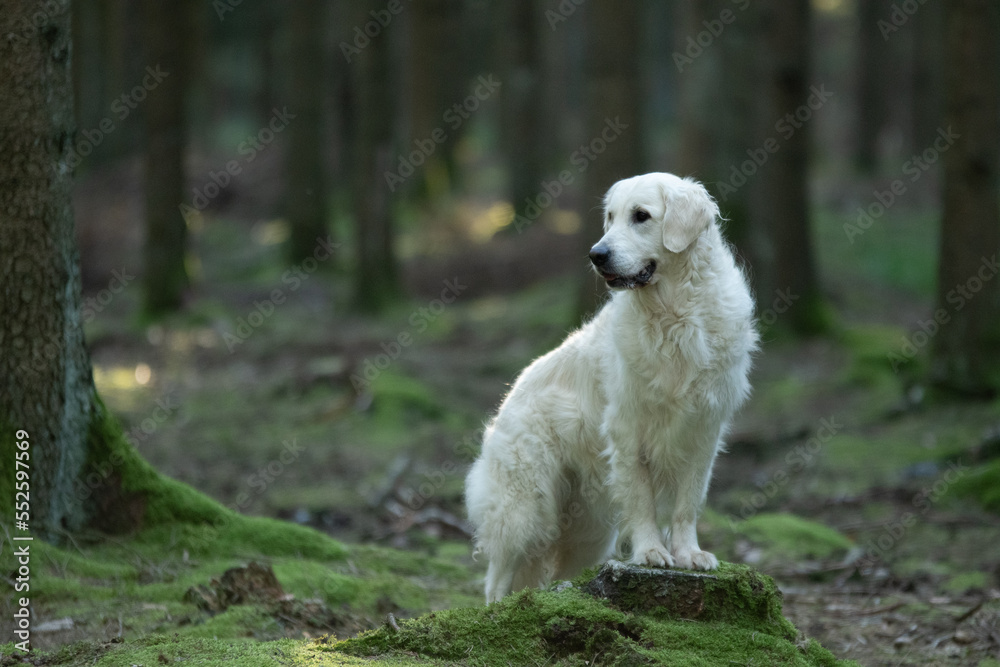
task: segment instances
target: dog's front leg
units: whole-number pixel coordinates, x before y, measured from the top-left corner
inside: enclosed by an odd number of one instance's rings
[[[673,567],[674,560],[664,544],[657,526],[656,517],[656,496],[648,462],[642,459],[639,442],[625,442],[620,437],[612,446],[610,487],[621,515],[621,535],[630,539],[632,551],[631,563],[659,567]]]
[[[687,569],[710,570],[718,568],[718,559],[711,553],[700,549],[696,533],[697,520],[707,492],[712,468],[718,447],[718,435],[713,434],[711,440],[690,463],[690,468],[686,474],[679,476],[674,494],[674,506],[670,527],[670,550],[678,566]]]

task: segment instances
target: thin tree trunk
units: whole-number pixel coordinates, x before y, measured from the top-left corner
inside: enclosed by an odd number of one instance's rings
[[[495,32],[496,47],[501,73],[499,77],[504,85],[501,101],[501,142],[505,155],[508,189],[516,215],[523,214],[527,202],[538,194],[542,179],[542,162],[541,151],[546,142],[541,133],[542,122],[541,83],[542,70],[540,30],[543,26],[541,13],[536,11],[534,0],[513,0],[501,4],[498,8],[501,29]]]
[[[754,266],[763,259],[761,248],[766,245],[764,229],[750,224],[751,194],[757,186],[754,177],[745,178],[739,172],[740,166],[748,157],[746,151],[762,142],[758,99],[760,95],[756,55],[759,49],[758,12],[752,5],[742,10],[727,0],[694,0],[677,3],[678,28],[675,32],[674,65],[678,70],[679,120],[681,131],[677,172],[701,180],[715,198],[725,219],[726,236]],[[700,47],[701,33],[711,34],[706,22],[720,35],[706,47]],[[767,133],[773,132],[774,119],[770,119],[772,126],[762,129]]]
[[[362,311],[376,312],[385,306],[398,291],[396,262],[393,247],[394,242],[388,186],[385,175],[394,169],[393,137],[394,107],[391,93],[390,42],[384,37],[374,41],[356,58],[356,89],[358,93],[355,138],[354,202],[356,233],[355,304]],[[371,9],[372,3],[368,2],[363,9]]]
[[[640,144],[643,94],[639,69],[639,9],[636,3],[621,3],[599,2],[585,7],[587,22],[588,111],[584,143],[593,157],[585,172],[581,258],[581,269],[587,268],[587,251],[603,234],[602,217],[592,209],[616,181],[639,174],[643,166],[643,158]],[[577,314],[580,322],[593,314],[604,299],[606,286],[588,271],[579,291]]]
[[[187,229],[179,207],[185,200],[184,153],[186,136],[185,115],[185,96],[187,91],[188,41],[191,34],[189,0],[167,3],[160,0],[146,0],[143,5],[143,20],[148,60],[153,68],[159,67],[166,75],[151,87],[144,108],[146,121],[145,184],[146,237],[144,249],[143,307],[146,314],[154,317],[180,308],[188,282],[185,261]]]
[[[326,78],[324,66],[325,61],[323,43],[326,3],[322,0],[296,0],[286,11],[290,11],[291,64],[290,107],[296,117],[289,126],[289,149],[287,155],[288,188],[285,194],[287,212],[291,228],[288,251],[290,261],[297,262],[313,255],[318,238],[325,238],[327,233],[326,215],[327,197],[323,151],[325,144],[323,107]]]
[[[940,2],[927,2],[911,17],[915,24],[915,37],[912,55],[913,61],[912,141],[914,150],[920,151],[931,145],[942,122],[944,82],[943,72],[945,32],[943,14],[944,5]]]
[[[869,174],[877,168],[879,139],[885,125],[887,113],[887,103],[884,88],[887,83],[884,75],[889,57],[889,46],[886,37],[880,29],[880,20],[884,22],[891,13],[891,0],[866,0],[858,3],[858,23],[859,27],[856,69],[857,92],[856,97],[856,122],[857,134],[855,150],[855,164],[858,169]]]
[[[69,3],[17,0],[1,0],[0,9],[0,111],[0,225],[0,375],[0,449],[3,453],[1,488],[4,504],[12,500],[14,431],[23,430],[30,445],[31,533],[47,539],[56,539],[62,531],[78,529],[88,519],[83,505],[74,498],[71,491],[87,460],[87,440],[95,395],[80,319],[80,275],[73,228],[70,157],[75,132],[70,60],[71,44]],[[44,24],[33,30],[34,16],[45,16]]]
[[[996,44],[1000,34],[998,7],[990,0],[951,0],[946,3],[946,131],[959,135],[944,153],[944,181],[942,229],[938,269],[937,313],[943,311],[947,316],[933,342],[932,378],[943,386],[964,392],[994,394],[1000,389],[1000,279],[997,262],[1000,246],[1000,217],[998,195],[1000,184],[1000,103]]]
[[[424,195],[430,199],[442,196],[451,189],[454,172],[452,149],[455,139],[461,130],[453,131],[442,119],[443,113],[453,105],[462,101],[467,95],[467,64],[464,60],[463,0],[422,0],[412,4],[406,13],[411,27],[409,64],[410,120],[408,124],[409,147],[414,140],[426,139],[437,127],[448,131],[448,140],[438,147],[421,168],[419,180],[425,184]]]
[[[801,334],[820,333],[827,325],[816,273],[810,226],[809,189],[809,140],[812,114],[819,113],[826,100],[822,89],[810,87],[810,10],[809,0],[794,0],[779,8],[771,5],[764,5],[761,25],[763,29],[761,116],[779,146],[758,169],[754,208],[755,216],[766,226],[770,261],[761,262],[754,268],[759,277],[757,297],[763,311],[777,298],[790,303],[780,325]]]

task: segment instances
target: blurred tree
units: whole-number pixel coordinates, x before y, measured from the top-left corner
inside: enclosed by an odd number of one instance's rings
[[[726,223],[726,237],[755,265],[759,259],[756,250],[764,245],[765,231],[750,225],[750,195],[756,184],[740,172],[740,166],[747,158],[747,149],[760,142],[757,99],[759,94],[756,52],[759,48],[758,13],[754,5],[742,9],[728,0],[693,0],[677,3],[674,65],[678,70],[679,116],[680,132],[677,172],[701,180],[717,200]],[[701,33],[711,35],[713,30],[720,35],[706,47],[700,45]]]
[[[147,62],[155,64],[154,72],[165,72],[148,78],[149,87],[148,98],[144,105],[146,125],[145,175],[144,179],[146,228],[143,280],[143,309],[146,316],[155,317],[177,309],[181,306],[188,279],[185,263],[187,228],[179,207],[185,200],[185,176],[184,159],[186,138],[185,109],[192,28],[193,7],[201,4],[191,0],[168,3],[157,0],[144,0],[142,8]]]
[[[541,186],[543,165],[542,148],[546,143],[542,135],[542,123],[541,82],[542,72],[540,31],[542,26],[542,16],[536,9],[534,0],[512,0],[497,4],[498,25],[493,34],[500,68],[499,78],[502,82],[500,135],[508,179],[508,191],[517,216],[523,214],[527,200],[534,200]]]
[[[72,170],[68,166],[75,126],[70,68],[71,36],[69,4],[22,0],[0,0],[0,100],[0,153],[0,255],[0,361],[0,450],[4,453],[0,483],[5,499],[13,497],[13,436],[16,428],[26,430],[30,444],[31,524],[33,533],[48,539],[84,525],[89,507],[73,497],[72,487],[88,459],[88,433],[95,407],[96,397],[81,324],[80,278],[71,204]]]
[[[609,187],[618,180],[636,175],[643,171],[643,158],[641,146],[642,90],[639,62],[640,11],[637,3],[596,2],[583,8],[586,13],[587,47],[586,58],[588,103],[585,140],[580,147],[580,153],[588,163],[585,170],[583,210],[579,213],[584,221],[581,238],[581,265],[585,261],[590,248],[603,234],[603,216],[595,211]],[[579,290],[577,317],[580,322],[591,316],[599,307],[607,290],[603,280],[588,270]]]
[[[408,145],[412,147],[413,141],[427,139],[436,128],[446,132],[448,140],[434,150],[420,170],[427,197],[433,200],[446,194],[453,184],[454,166],[451,149],[459,129],[444,123],[443,114],[467,96],[468,64],[463,17],[465,9],[463,0],[423,0],[407,5],[406,15],[410,26],[406,84],[408,88],[410,114],[407,125]]]
[[[912,146],[915,151],[921,151],[933,142],[942,121],[943,109],[944,74],[943,70],[944,56],[944,2],[929,2],[922,5],[912,18],[915,24],[912,53],[913,65],[912,101],[910,105],[912,112]]]
[[[297,0],[286,7],[291,16],[288,36],[291,41],[289,103],[290,109],[295,115],[289,126],[289,149],[286,156],[287,188],[285,194],[285,205],[291,231],[287,249],[290,261],[296,263],[313,255],[318,239],[327,236],[327,192],[324,162],[324,100],[327,77],[325,72],[324,33],[326,4],[325,0]]]
[[[880,27],[880,23],[890,16],[892,0],[867,0],[857,3],[858,23],[858,43],[855,79],[857,83],[856,107],[856,129],[855,164],[858,169],[869,174],[877,168],[879,140],[885,126],[889,102],[886,93],[886,88],[889,81],[886,75],[890,52],[887,36]]]
[[[1000,79],[996,46],[1000,36],[1000,8],[990,0],[950,0],[945,5],[946,36],[945,67],[947,75],[945,128],[939,133],[937,150],[944,150],[944,178],[943,209],[939,255],[936,322],[939,329],[933,341],[932,379],[942,386],[963,392],[995,395],[1000,389],[1000,279],[997,262],[1000,251],[1000,212],[997,192],[1000,185]]]
[[[792,0],[781,5],[759,4],[761,24],[760,75],[757,81],[759,91],[761,131],[758,144],[748,151],[749,158],[759,163],[751,193],[753,217],[766,234],[766,248],[755,253],[758,259],[754,266],[758,301],[763,311],[777,298],[788,307],[777,325],[802,335],[822,332],[828,324],[816,272],[810,227],[809,194],[809,117],[827,101],[823,87],[810,87],[810,0]]]
[[[355,286],[355,304],[361,311],[378,312],[399,292],[389,191],[385,175],[394,169],[394,154],[393,128],[395,120],[390,52],[392,46],[385,34],[379,39],[375,39],[357,56],[353,64],[358,101],[354,134],[356,143],[354,148],[353,199],[356,247]],[[357,3],[359,10],[354,18],[358,25],[363,25],[368,16],[367,11],[376,9],[376,0]]]

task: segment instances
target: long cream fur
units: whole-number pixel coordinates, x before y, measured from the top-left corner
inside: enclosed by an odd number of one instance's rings
[[[657,265],[647,283],[616,290],[601,311],[556,349],[538,359],[522,372],[486,431],[481,452],[465,480],[468,516],[476,528],[476,550],[489,559],[485,590],[488,603],[514,590],[568,577],[609,557],[617,542],[630,546],[632,563],[709,570],[719,565],[715,556],[699,547],[695,525],[708,488],[712,467],[731,418],[749,394],[748,372],[758,339],[753,320],[753,302],[745,279],[719,229],[717,207],[701,184],[664,173],[652,173],[617,182],[605,197],[605,234],[598,245],[610,250],[610,263],[600,271],[619,276],[638,276],[651,260]],[[657,507],[663,507],[667,526],[662,532],[657,521]],[[641,222],[635,215],[640,209],[651,217]]]

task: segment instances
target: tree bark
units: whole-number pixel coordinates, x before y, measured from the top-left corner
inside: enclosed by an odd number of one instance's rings
[[[586,258],[588,250],[603,235],[602,216],[592,209],[615,181],[640,174],[644,162],[640,143],[643,93],[639,67],[639,9],[636,3],[598,2],[585,7],[587,24],[587,47],[588,108],[584,144],[594,157],[585,171],[581,258]],[[580,286],[577,312],[579,321],[583,321],[597,310],[607,292],[602,280],[588,271]],[[606,131],[612,127],[623,128],[619,131]]]
[[[73,496],[72,489],[87,460],[86,438],[92,418],[95,393],[80,320],[80,274],[73,227],[70,158],[75,130],[70,58],[71,46],[69,2],[1,0],[0,9],[0,100],[0,191],[0,364],[0,440],[4,459],[1,486],[6,504],[12,497],[13,446],[7,447],[17,429],[27,431],[30,445],[31,531],[42,538],[57,539],[62,531],[79,529],[87,520],[85,508]],[[40,26],[34,23],[39,16],[45,17]]]
[[[188,45],[191,32],[189,0],[167,3],[160,0],[145,0],[143,7],[143,20],[148,62],[152,68],[159,67],[168,74],[152,87],[144,107],[146,123],[145,188],[146,237],[144,250],[143,307],[146,315],[155,317],[180,308],[188,282],[185,261],[187,227],[179,206],[185,202],[184,152],[186,139],[185,112],[189,52]]]
[[[944,153],[944,185],[941,242],[939,252],[937,307],[949,316],[933,341],[932,379],[946,388],[974,394],[996,394],[1000,387],[1000,279],[997,275],[997,257],[1000,252],[1000,212],[998,206],[1000,139],[1000,103],[996,44],[1000,34],[998,7],[989,0],[951,0],[946,3],[946,129],[959,135]]]
[[[357,58],[355,71],[357,76],[355,87],[358,93],[355,137],[354,200],[356,232],[355,305],[363,312],[378,312],[398,293],[396,263],[388,184],[384,174],[394,170],[393,135],[393,106],[389,40],[384,34],[381,39],[374,40]],[[361,3],[365,11],[374,7],[373,2]],[[367,13],[363,11],[356,16],[360,21]]]
[[[289,127],[289,147],[286,164],[287,175],[286,208],[291,230],[288,248],[289,260],[294,263],[313,256],[318,238],[326,238],[327,193],[323,149],[325,145],[323,108],[326,77],[323,39],[326,7],[324,0],[296,0],[286,11],[290,12],[291,74],[289,105],[296,117]]]

